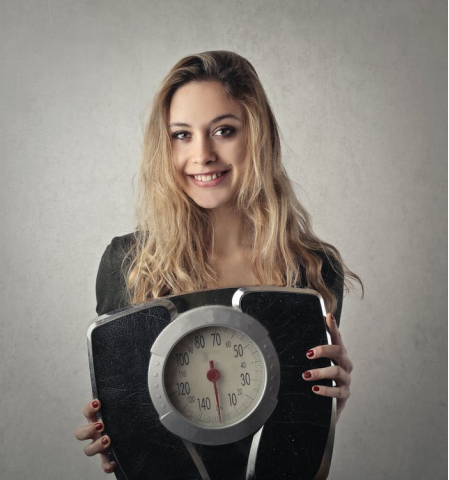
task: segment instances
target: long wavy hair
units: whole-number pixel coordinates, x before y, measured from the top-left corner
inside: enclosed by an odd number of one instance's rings
[[[136,213],[137,225],[135,239],[126,259],[126,276],[130,303],[140,303],[157,297],[219,286],[218,274],[212,260],[214,224],[211,212],[195,204],[177,184],[175,167],[172,156],[172,141],[168,125],[171,100],[177,89],[190,82],[218,82],[228,96],[243,108],[243,129],[247,144],[247,154],[241,184],[233,206],[244,221],[244,236],[252,248],[251,269],[261,285],[296,286],[305,272],[308,286],[318,291],[322,296],[328,311],[335,311],[338,302],[324,282],[321,271],[325,256],[337,274],[344,276],[346,290],[351,284],[350,279],[360,282],[359,277],[347,268],[336,248],[322,241],[313,233],[309,215],[297,198],[281,161],[281,147],[278,126],[265,92],[254,68],[246,59],[235,53],[227,51],[208,51],[181,59],[171,70],[162,82],[155,96],[145,131],[139,181]]]

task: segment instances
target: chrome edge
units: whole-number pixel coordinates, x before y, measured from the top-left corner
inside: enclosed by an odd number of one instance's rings
[[[201,476],[201,480],[211,480],[203,462],[197,451],[192,443],[186,440],[181,438],[181,439],[197,468]]]
[[[327,479],[330,469],[334,443],[336,420],[336,398],[332,398],[332,409],[330,426],[326,445],[320,466],[313,480],[323,480]]]
[[[255,472],[257,457],[258,450],[263,430],[264,424],[253,436],[253,437],[249,454],[245,480],[255,480]]]

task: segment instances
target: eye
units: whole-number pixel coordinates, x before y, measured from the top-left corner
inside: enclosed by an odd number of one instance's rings
[[[180,140],[184,140],[187,138],[188,132],[184,131],[177,131],[179,132],[175,132],[170,136],[174,139]]]
[[[223,137],[228,137],[232,136],[235,132],[236,131],[235,128],[231,127],[222,126],[217,129],[214,135],[215,135]]]

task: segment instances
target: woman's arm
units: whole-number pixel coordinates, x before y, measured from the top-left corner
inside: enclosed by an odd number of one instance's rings
[[[123,261],[131,245],[133,234],[120,237],[115,237],[107,247],[102,256],[97,274],[96,287],[97,306],[96,311],[99,316],[121,308],[127,306],[126,285],[125,279],[123,273]],[[115,463],[109,461],[109,458],[105,451],[110,445],[111,441],[107,435],[101,435],[104,429],[104,424],[97,419],[97,414],[101,407],[101,403],[99,399],[94,399],[87,404],[83,410],[83,414],[89,423],[75,430],[75,436],[79,441],[90,440],[93,441],[84,448],[84,453],[88,456],[100,455],[103,470],[107,473],[111,473],[114,471]]]
[[[326,321],[331,338],[332,345],[321,345],[313,348],[307,352],[307,357],[312,360],[319,358],[327,358],[331,359],[334,365],[329,367],[317,369],[308,370],[302,374],[304,381],[314,382],[324,379],[330,379],[334,381],[337,386],[331,387],[316,385],[312,386],[312,391],[318,395],[333,397],[337,398],[337,421],[350,395],[351,373],[353,369],[352,361],[349,358],[339,330],[340,317],[342,308],[343,300],[344,278],[342,268],[337,264],[335,260],[330,260],[323,255],[322,276],[325,283],[335,296],[337,300],[337,306],[335,312],[326,314]]]
[[[350,394],[351,374],[353,367],[352,361],[349,358],[340,334],[335,317],[329,312],[326,317],[326,322],[330,333],[332,344],[318,346],[311,349],[307,352],[307,358],[311,359],[324,358],[330,358],[334,364],[333,366],[317,369],[308,370],[302,374],[305,381],[311,381],[315,382],[322,379],[331,379],[337,385],[333,387],[314,385],[311,390],[319,395],[337,398],[337,422]]]
[[[108,456],[105,451],[110,445],[110,438],[106,435],[102,436],[101,433],[104,429],[104,424],[97,420],[96,414],[100,410],[101,404],[99,400],[94,399],[85,406],[83,410],[83,414],[89,423],[75,430],[75,437],[79,440],[92,440],[92,442],[84,448],[84,453],[88,456],[93,456],[99,453],[102,463],[102,468],[107,473],[113,473],[115,466],[115,462],[110,462]]]

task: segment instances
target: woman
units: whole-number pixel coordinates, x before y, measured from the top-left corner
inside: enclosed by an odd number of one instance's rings
[[[352,364],[346,353],[337,325],[342,306],[343,286],[349,287],[349,279],[361,280],[345,264],[335,248],[317,238],[312,231],[308,214],[297,199],[281,162],[280,140],[276,121],[256,72],[249,62],[234,52],[214,51],[186,57],[177,63],[164,80],[155,98],[145,133],[140,178],[137,214],[137,233],[113,239],[102,257],[97,280],[97,311],[100,315],[124,306],[142,302],[166,295],[202,289],[249,285],[308,286],[322,294],[328,313],[326,319],[334,345],[318,346],[306,353],[309,358],[331,357],[336,366],[302,372],[303,381],[334,380],[336,387],[313,386],[314,394],[337,398],[337,419],[348,399]],[[114,467],[103,452],[111,445],[109,437],[100,435],[105,426],[95,418],[101,403],[95,399],[86,406],[83,413],[90,423],[76,430],[75,435],[80,440],[92,439],[92,443],[85,448],[86,456],[101,454],[104,472],[112,472]]]

